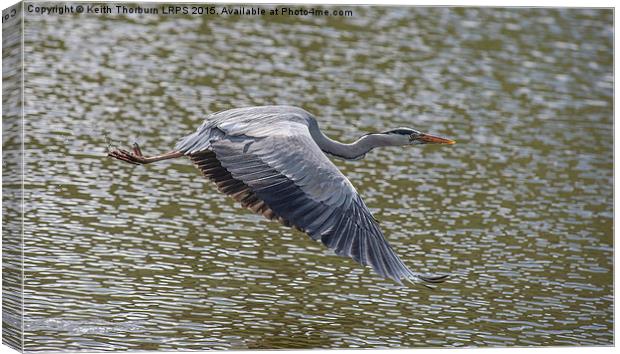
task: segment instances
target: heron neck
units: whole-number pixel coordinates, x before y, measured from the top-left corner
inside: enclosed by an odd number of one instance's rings
[[[365,135],[361,137],[353,143],[341,143],[330,138],[321,132],[316,121],[314,121],[309,127],[310,134],[314,140],[323,152],[338,158],[349,160],[355,160],[363,158],[365,154],[372,150],[373,148],[381,146],[391,146],[392,144],[380,134],[373,134]]]

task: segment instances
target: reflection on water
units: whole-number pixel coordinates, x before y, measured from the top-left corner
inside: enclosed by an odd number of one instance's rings
[[[189,16],[30,16],[25,29],[26,196],[26,350],[353,348],[570,345],[612,345],[613,339],[612,257],[612,10],[381,8],[356,7],[352,18],[193,17]],[[252,214],[221,194],[184,159],[137,167],[104,158],[106,146],[140,142],[146,155],[169,150],[178,138],[192,131],[209,112],[235,107],[266,104],[298,105],[315,114],[329,135],[347,142],[364,132],[407,126],[457,139],[458,145],[373,150],[363,161],[336,162],[371,207],[391,243],[407,264],[421,272],[451,273],[451,280],[432,291],[419,286],[400,287],[345,258],[338,257],[305,235]]]

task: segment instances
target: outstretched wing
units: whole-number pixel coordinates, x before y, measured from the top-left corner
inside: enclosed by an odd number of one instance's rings
[[[276,219],[284,224],[296,227],[335,251],[338,255],[350,257],[363,265],[372,267],[377,274],[393,279],[400,283],[404,280],[421,280],[433,283],[444,281],[445,276],[423,276],[410,270],[399,258],[385,239],[371,213],[349,181],[323,153],[310,136],[307,125],[289,121],[276,123],[277,127],[270,127],[270,133],[257,138],[244,134],[234,135],[215,127],[211,127],[208,149],[186,153],[202,172],[217,184],[219,189],[239,201],[246,207],[271,219]]]

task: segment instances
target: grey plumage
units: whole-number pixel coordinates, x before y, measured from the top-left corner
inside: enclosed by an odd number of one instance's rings
[[[374,147],[394,145],[394,139],[403,139],[402,134],[373,134],[364,136],[354,144],[341,144],[330,139],[321,133],[314,117],[303,109],[286,106],[265,106],[234,109],[211,114],[196,131],[180,140],[175,147],[176,152],[188,156],[204,175],[216,183],[219,189],[255,212],[290,226],[298,228],[335,251],[338,255],[350,257],[365,266],[371,266],[377,274],[393,279],[400,283],[404,280],[435,283],[443,281],[446,276],[423,276],[410,270],[399,258],[388,243],[368,208],[350,182],[327,157],[326,153],[334,156],[351,159],[359,158]]]

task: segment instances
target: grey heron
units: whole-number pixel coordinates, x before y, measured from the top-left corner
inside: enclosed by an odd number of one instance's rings
[[[226,110],[209,115],[195,132],[180,139],[172,152],[146,158],[135,143],[132,150],[112,149],[108,156],[133,164],[143,164],[187,156],[207,178],[214,182],[220,191],[230,196],[252,211],[303,231],[340,255],[350,257],[364,266],[371,266],[378,275],[390,278],[402,285],[402,280],[426,283],[441,283],[448,275],[423,275],[408,268],[396,254],[385,238],[377,222],[351,183],[326,155],[344,159],[359,159],[375,147],[426,144],[455,144],[452,140],[424,133],[408,128],[400,128],[380,133],[370,133],[349,144],[334,141],[322,133],[314,116],[300,108],[289,106],[260,106]]]

